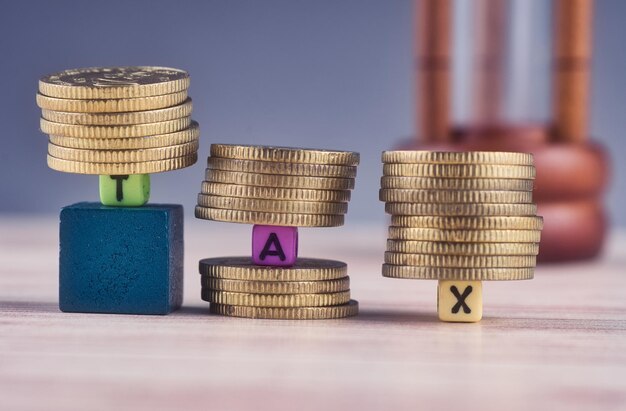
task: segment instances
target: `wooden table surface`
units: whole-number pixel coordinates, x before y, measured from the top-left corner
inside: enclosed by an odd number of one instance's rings
[[[353,297],[360,301],[361,315],[350,319],[302,322],[240,319],[210,315],[200,295],[197,261],[203,257],[248,254],[251,227],[186,219],[186,278],[184,308],[165,317],[61,313],[58,309],[58,223],[55,218],[5,217],[0,220],[0,410],[51,409],[75,410],[256,409],[289,410],[367,409],[490,410],[625,410],[626,402],[626,235],[612,235],[605,257],[593,263],[540,266],[533,281],[484,283],[484,320],[476,324],[445,324],[436,320],[436,282],[387,279],[379,275],[385,240],[385,227],[349,225],[339,228],[301,230],[301,255],[339,259],[349,263]]]

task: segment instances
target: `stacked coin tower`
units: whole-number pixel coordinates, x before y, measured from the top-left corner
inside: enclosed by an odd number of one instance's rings
[[[382,153],[383,175],[381,181],[380,200],[385,202],[385,211],[392,215],[382,273],[387,278],[438,279],[438,314],[440,320],[454,322],[477,322],[482,318],[482,280],[520,280],[533,278],[543,220],[536,215],[536,205],[532,204],[532,193],[535,171],[531,154],[498,152],[387,151]]]
[[[317,319],[340,318],[358,314],[358,303],[350,299],[349,280],[346,263],[336,261],[298,257],[298,227],[332,227],[342,225],[356,176],[359,154],[352,152],[305,149],[298,148],[212,144],[205,177],[195,212],[197,218],[229,222],[252,224],[252,257],[229,257],[203,259],[199,263],[202,286],[202,298],[210,303],[210,312],[230,316],[276,319]]]
[[[173,170],[190,166],[197,161],[199,131],[198,124],[191,120],[192,103],[186,94],[190,83],[188,73],[182,70],[158,67],[114,67],[67,70],[40,78],[37,103],[42,109],[41,130],[50,136],[48,148],[48,165],[55,170],[73,173],[100,175],[100,197],[102,204],[114,206],[139,206],[148,202],[150,190],[149,174]]]
[[[164,172],[190,166],[197,161],[199,125],[191,120],[192,104],[186,93],[190,82],[188,73],[182,70],[158,67],[111,67],[67,70],[40,78],[37,103],[42,109],[41,130],[49,136],[47,164],[53,169],[64,172],[99,175],[100,203],[80,203],[65,207],[61,210],[60,307],[62,311],[140,314],[166,314],[179,307],[182,301],[183,264],[183,211],[180,205],[147,205],[150,193],[150,173]]]

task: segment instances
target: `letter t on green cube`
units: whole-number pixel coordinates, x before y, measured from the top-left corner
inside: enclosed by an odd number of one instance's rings
[[[148,202],[150,194],[150,178],[149,174],[136,174],[132,175],[99,175],[99,185],[100,199],[102,204],[108,206],[142,206]]]

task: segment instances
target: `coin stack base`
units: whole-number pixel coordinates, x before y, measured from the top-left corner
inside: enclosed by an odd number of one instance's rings
[[[293,266],[286,267],[255,265],[249,257],[225,257],[200,260],[199,266],[202,286],[202,299],[210,303],[210,312],[221,315],[251,318],[302,320],[342,318],[358,314],[358,303],[350,298],[349,287],[350,283],[346,264],[338,261],[306,258],[299,258]]]
[[[59,308],[66,312],[157,315],[165,315],[180,307],[183,297],[183,257],[184,253],[183,230],[183,207],[179,205],[153,205],[129,208],[103,206],[99,203],[79,203],[63,208],[60,215]]]
[[[532,191],[535,172],[532,155],[523,153],[479,152],[390,151],[383,153],[383,176],[381,181],[380,200],[386,203],[385,210],[392,215],[382,273],[384,277],[439,280],[437,311],[440,320],[448,322],[476,322],[482,319],[482,280],[519,280],[533,278],[543,220],[536,216],[536,207],[532,202]]]

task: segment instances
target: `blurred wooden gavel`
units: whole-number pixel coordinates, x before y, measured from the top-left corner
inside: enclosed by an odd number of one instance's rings
[[[476,7],[476,58],[477,66],[472,79],[475,92],[473,106],[475,123],[456,127],[451,118],[451,29],[452,11],[451,0],[416,0],[417,23],[416,46],[417,126],[416,138],[401,148],[410,149],[513,151],[534,153],[537,172],[534,197],[539,206],[539,214],[545,217],[539,261],[562,261],[593,258],[601,251],[607,228],[606,217],[602,199],[609,177],[608,156],[603,148],[588,139],[593,0],[554,0],[554,36],[552,85],[553,89],[552,118],[548,124],[511,124],[500,120],[503,57],[503,0],[477,0],[471,4]]]

